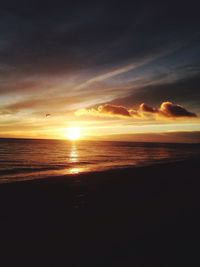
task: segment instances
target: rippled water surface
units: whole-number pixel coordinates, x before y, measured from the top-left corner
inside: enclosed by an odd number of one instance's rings
[[[19,139],[0,139],[0,182],[15,180],[33,179],[49,177],[59,175],[66,175],[87,172],[99,171],[111,169],[122,168],[133,166],[142,166],[178,160],[195,156],[200,154],[200,144],[171,144],[149,143],[120,142],[92,141],[85,141],[71,142],[60,140],[41,140]]]

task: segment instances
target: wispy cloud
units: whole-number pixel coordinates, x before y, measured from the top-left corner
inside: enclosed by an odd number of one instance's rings
[[[107,79],[114,77],[118,75],[134,69],[139,66],[136,64],[129,64],[129,65],[119,68],[115,70],[110,71],[106,73],[102,74],[92,78],[81,84],[76,87],[76,89],[81,89],[89,86],[93,84],[94,83],[106,80]]]

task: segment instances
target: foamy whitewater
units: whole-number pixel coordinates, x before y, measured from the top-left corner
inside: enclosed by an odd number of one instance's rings
[[[19,139],[0,139],[0,182],[8,182],[16,180],[24,180],[35,179],[66,175],[71,175],[89,172],[109,170],[110,169],[125,168],[135,166],[144,166],[158,164],[164,162],[172,162],[200,155],[200,144],[172,144],[150,143],[119,142],[95,141],[83,141],[71,142],[63,140],[41,140]]]

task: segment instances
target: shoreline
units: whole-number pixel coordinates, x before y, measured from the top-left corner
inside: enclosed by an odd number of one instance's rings
[[[19,180],[16,179],[4,181],[0,180],[0,186],[4,184],[34,182],[38,183],[43,182],[53,182],[54,179],[55,181],[56,182],[63,181],[63,182],[68,179],[84,179],[88,177],[93,177],[91,176],[97,177],[102,175],[111,176],[117,174],[122,174],[124,173],[126,175],[131,173],[129,172],[135,172],[139,171],[143,169],[146,170],[146,169],[151,171],[151,169],[160,168],[164,168],[168,166],[170,167],[175,165],[178,169],[179,166],[189,162],[190,163],[194,164],[200,162],[200,156],[192,156],[194,157],[178,159],[170,161],[161,161],[157,163],[152,164],[127,166],[125,167],[112,168],[103,170],[88,171],[78,173],[70,174],[66,174],[47,176],[43,178],[30,178]]]
[[[137,165],[124,167],[112,168],[104,170],[94,171],[83,172],[81,173],[67,174],[57,175],[47,176],[43,178],[36,178],[20,180],[14,180],[3,181],[3,183],[0,179],[0,186],[4,184],[26,183],[46,183],[53,182],[55,179],[55,182],[67,182],[67,180],[76,179],[86,179],[92,177],[98,178],[100,176],[106,176],[110,177],[118,175],[130,175],[135,172],[146,171],[151,171],[158,168],[176,167],[177,168],[184,167],[187,163],[195,165],[199,163],[200,165],[200,156],[194,156],[190,158],[177,159],[170,162],[170,161],[154,163],[154,164],[141,165]]]

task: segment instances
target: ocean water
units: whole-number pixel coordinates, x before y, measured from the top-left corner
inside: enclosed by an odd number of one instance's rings
[[[16,180],[24,180],[44,178],[61,175],[71,175],[89,172],[109,170],[110,169],[125,168],[135,166],[144,166],[166,162],[170,162],[198,156],[200,155],[200,144],[173,144],[151,143],[118,142],[100,141],[81,141],[71,142],[63,140],[41,140],[19,139],[0,139],[0,182],[8,182]]]

